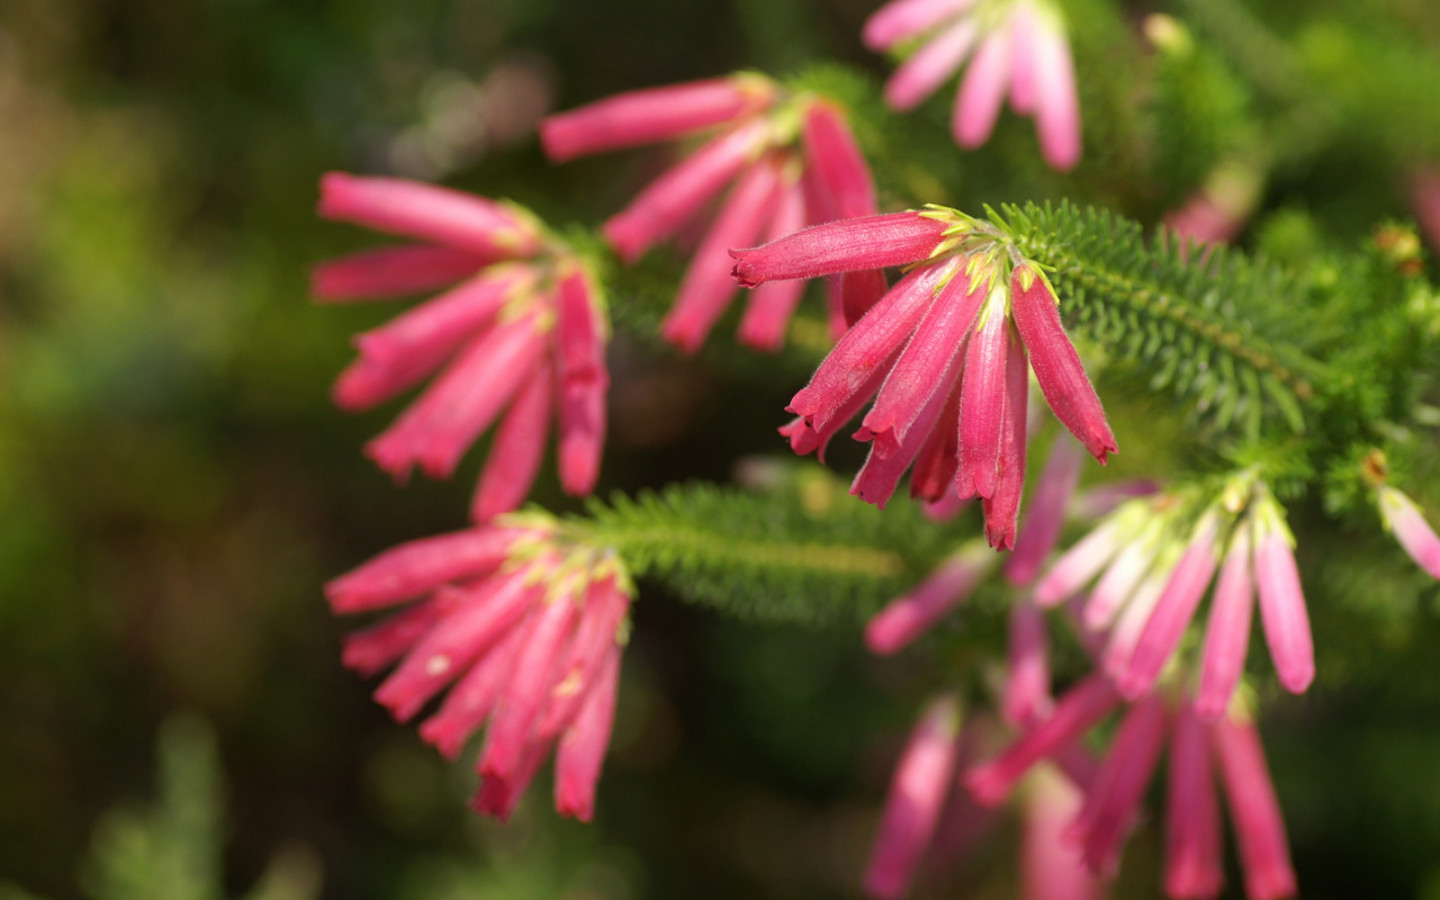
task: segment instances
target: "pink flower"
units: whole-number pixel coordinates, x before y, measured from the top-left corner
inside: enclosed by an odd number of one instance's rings
[[[1305,602],[1292,549],[1293,539],[1278,512],[1272,510],[1272,514],[1257,518],[1254,557],[1255,582],[1258,590],[1262,626],[1279,681],[1286,690],[1296,694],[1305,692],[1315,675],[1313,644]]]
[[[1411,198],[1421,227],[1433,248],[1440,248],[1440,169],[1432,168],[1425,168],[1414,173],[1411,182]]]
[[[1078,484],[1083,457],[1080,446],[1067,436],[1061,435],[1056,440],[1041,476],[1033,501],[1018,535],[1014,549],[1004,568],[1006,579],[1016,587],[1025,587],[1033,582],[1046,558],[1057,544],[1065,521],[1066,508]]]
[[[686,352],[697,352],[736,294],[736,285],[728,276],[727,249],[776,238],[812,224],[876,213],[874,180],[839,107],[810,93],[791,93],[761,75],[742,75],[627,93],[547,118],[541,125],[541,140],[547,154],[557,163],[590,153],[704,135],[704,144],[645,188],[627,207],[603,225],[604,236],[625,262],[634,262],[651,247],[672,237],[733,183],[688,268],[673,308],[662,323],[662,335]],[[740,340],[759,349],[774,350],[779,346],[802,289],[799,285],[775,285],[752,295],[740,328]],[[831,281],[832,319],[840,330],[863,314],[885,290],[883,275],[869,272]]]
[[[1391,530],[1407,554],[1423,569],[1434,578],[1440,579],[1440,538],[1426,521],[1421,511],[1411,499],[1397,489],[1387,485],[1379,487],[1378,496],[1379,509],[1386,527]]]
[[[963,775],[963,781],[982,805],[997,806],[1006,798],[1019,780],[1040,760],[1053,756],[1072,743],[1110,713],[1121,701],[1107,677],[1100,675],[1093,675],[1073,686],[1058,699],[1050,716],[1027,730],[994,760],[971,768]]]
[[[1050,716],[1053,707],[1050,686],[1048,635],[1044,614],[1030,599],[1019,599],[1011,603],[1008,628],[1006,675],[1002,690],[1001,705],[1002,715],[1008,723],[1018,727],[1029,727]]]
[[[1211,727],[1211,742],[1220,767],[1221,780],[1228,803],[1244,872],[1246,895],[1251,900],[1278,900],[1296,895],[1297,887],[1280,809],[1256,729],[1250,718],[1242,712],[1222,719]]]
[[[1082,848],[1082,857],[1090,870],[1108,879],[1114,876],[1123,844],[1136,821],[1144,792],[1164,745],[1168,722],[1165,700],[1161,695],[1153,694],[1132,705],[1123,718],[1110,749],[1086,795],[1081,811],[1065,833]]]
[[[952,695],[945,695],[933,701],[915,727],[895,771],[864,881],[866,893],[878,898],[897,898],[905,894],[920,858],[929,844],[951,785],[960,720],[960,702]]]
[[[866,628],[865,639],[870,649],[877,654],[888,655],[898,652],[965,600],[993,566],[994,554],[972,544],[955,553],[922,583],[909,593],[892,601],[871,619]]]
[[[620,653],[625,639],[631,590],[625,571],[610,553],[562,540],[551,521],[527,516],[503,518],[495,525],[404,544],[330,583],[326,592],[336,613],[351,613],[412,601],[409,608],[345,638],[344,663],[365,675],[396,665],[374,695],[399,721],[408,721],[441,692],[445,698],[420,727],[421,736],[452,760],[481,725],[489,723],[478,767],[483,780],[474,802],[477,811],[507,819],[551,747],[556,747],[556,808],[560,812],[588,822],[614,711]]]
[[[316,267],[313,288],[321,299],[357,299],[429,290],[459,281],[454,287],[355,339],[360,357],[339,376],[334,393],[337,404],[346,409],[367,409],[436,376],[391,427],[367,445],[366,453],[399,480],[417,465],[432,477],[448,477],[472,443],[498,421],[495,438],[474,498],[472,517],[483,522],[522,503],[539,470],[552,420],[559,424],[559,480],[568,494],[588,494],[595,486],[603,443],[606,390],[604,304],[598,286],[576,254],[545,233],[532,216],[517,207],[414,182],[331,173],[321,180],[320,215],[437,242],[369,251]]]
[[[953,122],[954,139],[963,147],[974,148],[984,143],[992,132],[1007,94],[1015,113],[1034,116],[1043,156],[1052,167],[1063,172],[1074,167],[1081,154],[1079,107],[1072,60],[1059,8],[1047,0],[1010,0],[1004,3],[981,4],[972,0],[895,0],[880,8],[866,23],[862,38],[875,51],[891,50],[903,42],[918,42],[918,48],[897,70],[886,85],[885,96],[891,108],[904,111],[919,105],[970,60],[957,97]]]
[[[1251,559],[1251,528],[1241,525],[1232,536],[1213,598],[1203,646],[1199,686],[1195,707],[1198,714],[1207,721],[1214,721],[1224,714],[1238,685],[1243,671],[1255,601]]]
[[[1207,727],[1191,703],[1181,703],[1176,713],[1172,737],[1167,791],[1165,889],[1169,897],[1201,900],[1218,896],[1224,884],[1220,812],[1212,775],[1210,740]]]
[[[735,251],[735,277],[746,285],[919,262],[841,339],[788,409],[800,417],[784,430],[797,453],[824,448],[829,439],[873,397],[856,439],[873,442],[870,454],[852,486],[852,493],[883,507],[912,463],[911,494],[932,504],[950,494],[981,497],[989,543],[1003,550],[1013,546],[1025,472],[1028,366],[1054,413],[1102,463],[1117,447],[1097,397],[1059,321],[1054,292],[1033,262],[1001,260],[994,229],[951,210],[937,209],[870,217],[813,227],[759,248]]]
[[[1192,244],[1229,243],[1243,230],[1260,199],[1263,185],[1263,174],[1251,164],[1231,162],[1223,164],[1210,173],[1205,182],[1181,207],[1166,214],[1162,224],[1182,242],[1182,250]]]

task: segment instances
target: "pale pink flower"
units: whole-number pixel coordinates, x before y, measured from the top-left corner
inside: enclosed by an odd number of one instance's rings
[[[1378,502],[1381,515],[1387,529],[1391,531],[1408,555],[1424,570],[1434,578],[1440,579],[1440,538],[1426,521],[1418,506],[1408,497],[1397,489],[1387,485],[1379,487]]]
[[[663,337],[687,352],[697,351],[735,296],[736,286],[728,276],[726,249],[774,239],[813,224],[876,213],[874,179],[840,109],[830,101],[808,93],[792,93],[761,75],[741,74],[726,78],[631,92],[549,117],[541,125],[541,140],[547,154],[557,163],[590,153],[692,137],[704,137],[703,145],[643,189],[626,208],[607,220],[601,231],[624,261],[633,263],[655,244],[670,239],[734,183],[690,263],[674,306],[661,324]],[[784,285],[753,294],[740,329],[740,339],[758,349],[773,350],[779,346],[802,289],[801,285]],[[887,288],[881,273],[834,279],[831,285],[832,318],[838,333],[865,312]]]
[[[1286,690],[1296,694],[1304,692],[1313,680],[1315,672],[1313,644],[1305,601],[1292,548],[1293,539],[1281,519],[1277,516],[1261,516],[1257,521],[1254,554],[1254,574],[1258,592],[1262,626],[1279,681]]]
[[[414,600],[411,607],[345,639],[344,663],[366,675],[396,664],[374,695],[399,721],[408,721],[441,692],[445,698],[419,728],[422,737],[451,759],[457,756],[469,737],[488,723],[478,768],[483,780],[473,804],[480,812],[507,819],[550,748],[556,749],[556,807],[561,813],[588,821],[614,711],[620,653],[626,636],[631,589],[626,574],[612,554],[560,538],[551,520],[527,516],[503,518],[495,525],[413,542],[390,551],[331,583],[326,592],[336,613],[352,613]]]
[[[1063,172],[1074,167],[1081,155],[1081,127],[1075,77],[1064,21],[1057,6],[1049,0],[1010,0],[998,3],[978,3],[971,0],[894,0],[879,9],[866,24],[862,35],[867,46],[876,51],[890,50],[902,42],[918,42],[918,47],[886,84],[886,102],[894,109],[905,111],[920,104],[969,61],[955,102],[953,133],[960,146],[972,149],[984,143],[991,134],[1008,93],[1011,108],[1019,115],[1034,116],[1043,156],[1052,167]]]
[[[933,701],[915,727],[895,771],[864,879],[865,889],[870,895],[888,900],[902,896],[908,888],[919,860],[929,844],[951,786],[961,714],[958,698],[945,694]]]
[[[1233,533],[1213,598],[1205,635],[1200,672],[1200,682],[1195,705],[1197,713],[1208,722],[1218,719],[1228,707],[1243,672],[1255,602],[1251,558],[1251,528],[1243,524]]]
[[[1218,513],[1202,515],[1184,552],[1171,572],[1153,610],[1148,617],[1124,671],[1118,678],[1117,686],[1127,699],[1136,699],[1147,693],[1154,684],[1164,666],[1176,649],[1207,590],[1217,565],[1215,545],[1220,524]]]
[[[1263,628],[1281,685],[1296,694],[1304,691],[1314,676],[1313,649],[1306,610],[1283,510],[1251,473],[1241,473],[1214,504],[1200,504],[1194,491],[1130,501],[1113,511],[1088,535],[1058,559],[1037,584],[1035,597],[1044,606],[1078,595],[1095,580],[1079,617],[1087,634],[1105,637],[1101,663],[1124,696],[1133,700],[1149,692],[1166,671],[1208,591],[1223,553],[1226,562],[1214,590],[1201,660],[1198,708],[1207,721],[1222,715],[1239,681],[1247,649],[1256,586],[1259,590]]]
[[[560,482],[568,494],[587,495],[595,486],[603,443],[606,389],[604,300],[595,281],[575,253],[546,233],[533,216],[517,207],[415,182],[332,173],[321,179],[320,215],[437,242],[437,246],[408,246],[370,251],[317,266],[312,286],[321,299],[361,299],[459,284],[355,339],[360,357],[338,377],[333,394],[338,405],[351,410],[367,409],[435,377],[391,427],[367,445],[365,453],[399,480],[415,466],[433,477],[448,477],[471,445],[498,421],[495,438],[471,507],[474,521],[484,521],[522,504],[538,472],[553,420],[558,423]]]
[[[855,437],[873,444],[850,492],[883,507],[912,463],[911,495],[933,504],[951,493],[982,498],[988,541],[999,550],[1013,546],[1025,472],[1028,370],[1034,371],[1046,400],[1060,419],[1102,463],[1117,447],[1099,402],[1059,321],[1053,290],[1033,262],[1003,263],[990,252],[986,227],[954,211],[938,209],[863,218],[814,227],[758,248],[734,251],[736,279],[750,285],[919,262],[838,343],[788,409],[800,417],[782,430],[798,453],[819,449],[874,397]]]

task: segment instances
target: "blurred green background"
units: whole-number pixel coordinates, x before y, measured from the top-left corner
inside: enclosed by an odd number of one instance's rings
[[[328,383],[348,358],[347,336],[389,315],[385,307],[318,308],[307,301],[306,270],[313,261],[371,244],[369,235],[314,219],[317,177],[330,168],[431,179],[526,202],[557,222],[592,222],[617,207],[644,175],[632,157],[548,167],[531,137],[539,115],[621,90],[751,68],[785,70],[822,56],[885,72],[855,39],[871,0],[595,0],[5,0],[0,6],[0,880],[38,896],[186,900],[245,894],[276,860],[277,896],[372,899],[853,897],[892,759],[935,673],[922,659],[874,662],[853,636],[758,629],[693,610],[644,585],[595,825],[557,820],[543,775],[508,829],[478,820],[462,807],[473,782],[465,766],[450,766],[368,700],[368,687],[338,665],[338,624],[321,599],[322,582],[393,543],[460,525],[477,461],[449,484],[418,480],[399,491],[358,452],[394,411],[346,417],[328,405]],[[1349,687],[1279,709],[1265,730],[1307,897],[1440,897],[1440,672],[1421,651],[1438,629],[1431,590],[1378,665],[1352,646]],[[629,489],[681,477],[726,478],[737,455],[771,450],[789,385],[731,383],[712,369],[620,339],[612,362],[617,373],[604,486]],[[921,895],[1003,897],[1013,894],[1013,830],[1001,829],[972,862],[933,882]],[[1160,838],[1148,827],[1131,843],[1121,894],[1154,896]],[[191,879],[142,872],[168,849],[206,872]],[[1363,208],[1403,215],[1396,193],[1368,193]],[[535,499],[566,508],[547,473]],[[1316,172],[1294,175],[1291,206]]]

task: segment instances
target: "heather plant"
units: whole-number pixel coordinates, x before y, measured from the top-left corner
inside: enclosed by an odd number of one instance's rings
[[[1412,691],[1432,710],[1435,581],[1440,579],[1437,361],[1440,350],[1440,101],[1440,17],[1422,4],[1189,0],[1138,6],[1107,0],[902,0],[836,3],[822,42],[805,37],[825,4],[744,2],[754,57],[677,68],[669,79],[575,77],[536,104],[499,150],[442,153],[424,140],[312,154],[304,176],[323,234],[280,293],[297,309],[307,262],[315,352],[265,387],[320,386],[348,328],[357,354],[333,379],[332,402],[376,432],[375,410],[412,393],[389,426],[355,450],[388,477],[386,516],[371,515],[378,490],[330,515],[367,535],[328,549],[323,597],[342,621],[326,666],[373,680],[374,703],[413,731],[397,741],[457,763],[472,812],[527,834],[568,816],[598,830],[648,788],[632,770],[614,798],[607,754],[643,759],[633,722],[655,702],[676,603],[701,607],[695,630],[743,629],[742,647],[800,630],[884,698],[884,715],[841,697],[813,720],[781,709],[735,734],[812,760],[874,738],[889,743],[850,762],[875,769],[831,805],[865,808],[825,891],[873,896],[1277,898],[1332,894],[1309,815],[1349,803],[1373,772],[1298,792],[1264,737],[1288,727],[1287,760],[1365,719],[1354,697]],[[783,652],[764,666],[737,652],[706,664],[771,704],[811,676]],[[373,301],[425,298],[380,324]],[[1431,785],[1440,771],[1422,751],[1406,773]],[[663,43],[665,26],[636,14],[626,27]],[[692,445],[680,438],[704,415],[718,423]],[[1421,859],[1440,847],[1440,824],[1423,833]],[[729,739],[728,720],[711,716],[708,735]],[[336,462],[354,485],[376,473]],[[448,107],[449,128],[480,112]],[[652,468],[651,447],[682,448]],[[257,349],[235,369],[268,363]]]

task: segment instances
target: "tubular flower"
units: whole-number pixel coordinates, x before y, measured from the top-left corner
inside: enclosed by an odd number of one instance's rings
[[[1314,678],[1313,649],[1307,615],[1283,511],[1264,485],[1249,471],[1238,474],[1212,503],[1194,491],[1129,501],[1105,518],[1094,531],[1058,560],[1036,585],[1037,602],[1050,607],[1076,594],[1094,580],[1081,614],[1082,625],[1091,633],[1107,633],[1101,664],[1125,697],[1135,699],[1149,693],[1176,653],[1218,569],[1201,656],[1197,708],[1207,721],[1220,717],[1228,706],[1241,677],[1258,588],[1262,625],[1282,687],[1301,694]]]
[[[990,137],[1008,92],[1009,105],[1016,113],[1034,117],[1042,154],[1051,167],[1064,172],[1074,167],[1081,154],[1081,125],[1073,64],[1062,15],[1054,2],[1043,0],[892,0],[866,21],[862,37],[867,47],[880,53],[907,43],[918,47],[903,63],[886,84],[885,97],[889,107],[903,112],[919,105],[969,61],[956,98],[952,123],[955,142],[968,149],[980,146]]]
[[[540,129],[543,148],[552,161],[563,162],[586,154],[704,135],[705,144],[649,185],[625,208],[602,226],[606,239],[625,262],[634,262],[652,246],[673,236],[734,182],[685,274],[674,305],[662,324],[662,336],[688,353],[698,350],[735,295],[736,287],[727,276],[729,248],[775,239],[810,225],[877,212],[873,179],[842,112],[833,102],[806,92],[792,93],[762,75],[745,74],[623,94],[544,119]],[[804,285],[774,284],[752,294],[740,326],[740,340],[758,349],[778,349]],[[831,280],[832,323],[837,336],[885,291],[883,274],[867,272]]]
[[[961,726],[961,708],[953,694],[933,699],[915,726],[895,768],[864,880],[866,894],[885,900],[904,896],[919,871],[940,871],[963,858],[977,840],[994,829],[1000,819],[995,811],[976,804],[954,775],[975,760],[999,735],[998,725],[986,717],[974,717]],[[1042,766],[1028,782],[1020,809],[1022,854],[1020,862],[1021,896],[1030,900],[1094,900],[1104,894],[1099,883],[1082,865],[1077,851],[1061,841],[1061,831],[1080,803],[1080,784],[1069,763],[1091,764],[1080,748],[1071,746],[1061,767]]]
[[[1424,570],[1434,578],[1440,579],[1440,538],[1426,521],[1421,511],[1411,499],[1393,487],[1382,485],[1378,493],[1378,504],[1384,524],[1394,535],[1408,555]]]
[[[871,651],[881,655],[889,655],[901,650],[964,601],[993,567],[995,555],[972,542],[959,550],[937,568],[928,578],[909,593],[890,602],[868,622],[865,632],[865,640]]]
[[[945,695],[933,701],[917,724],[897,765],[864,881],[867,893],[878,898],[897,898],[905,894],[917,865],[933,836],[953,780],[961,713],[959,702],[953,695]]]
[[[452,760],[481,725],[489,724],[477,768],[483,780],[472,804],[478,812],[507,819],[550,750],[555,749],[555,805],[558,812],[588,822],[614,714],[620,657],[628,632],[628,609],[633,591],[624,568],[610,552],[563,539],[550,519],[526,514],[503,517],[492,525],[411,542],[391,550],[328,584],[326,594],[335,613],[354,614],[409,604],[408,608],[345,638],[343,661],[364,676],[395,666],[374,695],[399,721],[409,721],[437,695],[449,691],[419,729],[423,738]]]
[[[367,299],[452,287],[354,341],[360,356],[337,379],[333,396],[340,407],[356,411],[377,405],[435,375],[432,382],[389,428],[366,446],[367,455],[399,480],[415,466],[433,477],[449,477],[472,442],[500,421],[472,505],[472,518],[479,523],[520,506],[536,477],[553,419],[559,431],[558,469],[562,486],[570,494],[587,495],[596,484],[605,428],[607,326],[602,291],[582,260],[519,207],[416,182],[330,173],[322,179],[319,215],[432,242],[383,248],[323,263],[313,271],[312,292],[323,301]]]
[[[1124,842],[1139,819],[1141,800],[1168,740],[1170,746],[1166,832],[1165,893],[1172,898],[1215,898],[1223,887],[1221,828],[1212,759],[1218,762],[1220,779],[1228,800],[1245,875],[1246,895],[1253,900],[1275,900],[1295,894],[1295,883],[1283,823],[1257,735],[1247,711],[1237,706],[1214,723],[1203,720],[1188,696],[1172,700],[1158,692],[1145,695],[1125,711],[1105,759],[1084,788],[1085,800],[1063,831],[1066,844],[1079,849],[1088,871],[1108,879],[1115,871]],[[1118,697],[1091,696],[1097,689],[1093,680],[1079,685],[1061,699],[1054,718],[1036,725],[991,762],[971,768],[962,777],[982,804],[997,805],[1033,764],[1056,750],[1058,740],[1073,740],[1108,715]],[[1083,719],[1066,718],[1064,730],[1052,725],[1070,707],[1085,714]]]
[[[1036,264],[1013,255],[999,230],[952,210],[934,208],[819,225],[758,248],[733,251],[736,279],[746,285],[912,264],[910,271],[842,338],[787,408],[799,417],[783,430],[796,452],[822,451],[830,439],[874,397],[855,437],[873,445],[850,491],[883,508],[912,464],[911,495],[931,503],[950,495],[981,498],[988,541],[999,550],[1013,547],[1025,471],[1029,375],[1032,371],[1053,413],[1102,464],[1117,446],[1099,401],[1060,322],[1054,290]]]

